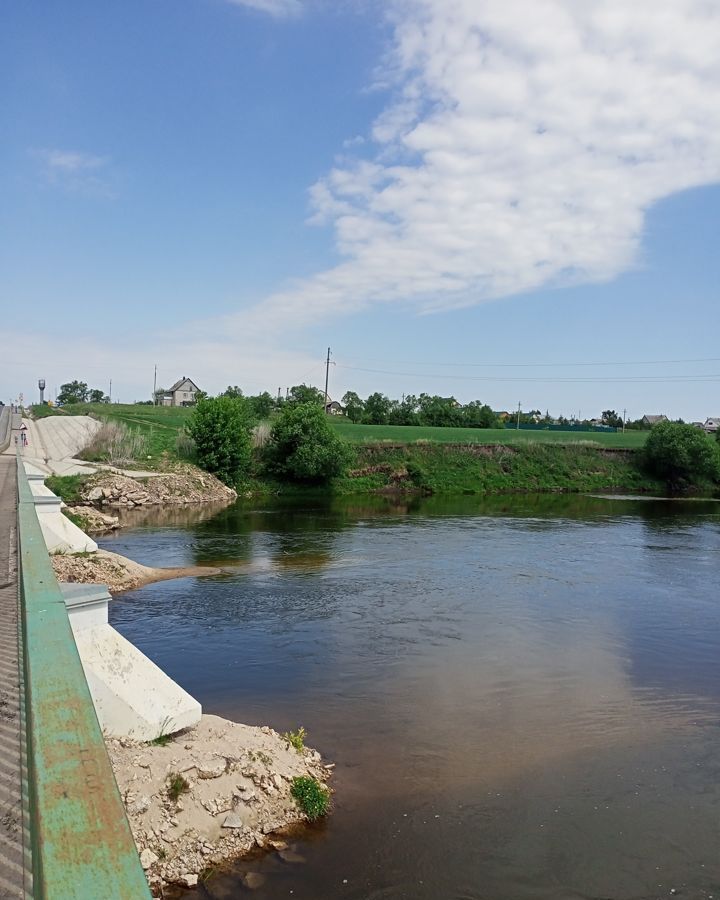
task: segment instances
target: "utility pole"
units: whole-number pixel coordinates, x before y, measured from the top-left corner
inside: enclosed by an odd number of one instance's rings
[[[324,405],[325,412],[327,412],[328,398],[329,367],[330,363],[331,352],[331,348],[329,346],[327,351],[326,366],[325,390],[324,394],[325,398]]]
[[[153,397],[153,405],[156,406],[157,404],[157,366],[155,363],[154,372]]]
[[[516,426],[516,430],[519,430],[520,425],[521,403],[519,400],[518,404],[517,419]]]
[[[108,398],[109,396],[109,402],[112,403],[112,379],[110,379],[109,382],[109,393]]]
[[[623,409],[623,423],[622,432],[625,433],[625,429],[626,415],[627,410],[625,409]]]

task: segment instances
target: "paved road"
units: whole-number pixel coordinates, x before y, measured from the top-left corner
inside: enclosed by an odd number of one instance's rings
[[[16,545],[16,462],[12,456],[0,456],[0,899],[7,900],[25,897],[26,884],[21,797],[21,762],[20,669],[18,651],[18,599]]]

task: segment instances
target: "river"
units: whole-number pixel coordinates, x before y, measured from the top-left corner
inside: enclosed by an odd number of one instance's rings
[[[395,900],[524,900],[636,900],[672,896],[720,899],[720,504],[556,495],[395,501],[374,498],[232,506],[220,511],[181,510],[145,518],[100,544],[149,565],[219,564],[222,576],[157,583],[120,596],[111,606],[111,623],[216,715],[283,731],[305,725],[309,744],[335,763],[333,815],[297,836],[295,849],[304,862],[286,863],[274,854],[238,863],[186,895],[222,899],[246,896],[239,877],[252,870],[266,879],[251,895],[261,900]]]

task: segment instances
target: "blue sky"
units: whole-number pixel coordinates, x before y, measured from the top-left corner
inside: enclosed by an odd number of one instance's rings
[[[0,279],[5,343],[0,359],[0,397],[33,396],[38,376],[51,387],[77,377],[129,401],[148,397],[155,363],[163,386],[187,374],[211,393],[236,382],[248,392],[322,381],[325,349],[332,346],[331,392],[439,393],[503,408],[524,407],[592,417],[607,407],[699,419],[720,413],[718,315],[720,204],[720,11],[704,0],[579,5],[568,0],[251,0],[166,0],[115,3],[13,4],[0,35],[0,192]]]

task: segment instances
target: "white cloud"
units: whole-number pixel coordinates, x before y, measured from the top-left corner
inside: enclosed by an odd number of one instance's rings
[[[245,6],[272,15],[279,18],[297,15],[302,11],[302,6],[299,0],[227,0],[234,5]]]
[[[306,322],[324,314],[352,311],[375,303],[411,303],[423,311],[465,306],[549,285],[610,279],[635,264],[646,212],[653,203],[675,192],[720,180],[720,6],[707,0],[579,2],[575,0],[396,0],[389,6],[394,37],[385,75],[395,84],[395,96],[373,126],[374,157],[344,159],[312,189],[313,220],[332,224],[343,263],[270,298],[241,320]]]
[[[95,196],[108,197],[113,196],[109,168],[110,162],[109,158],[80,152],[55,149],[43,149],[31,151],[33,157],[39,161],[43,178],[46,182],[69,191]]]

